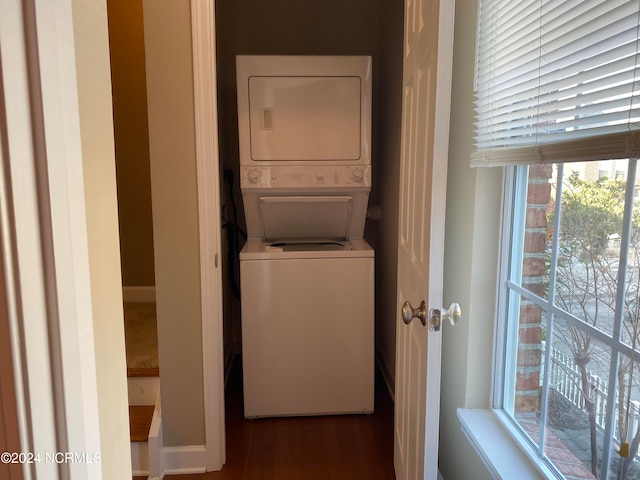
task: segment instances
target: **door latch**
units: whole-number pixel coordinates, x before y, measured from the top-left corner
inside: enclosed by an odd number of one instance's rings
[[[432,331],[440,331],[442,321],[448,319],[451,325],[454,326],[458,323],[461,317],[461,311],[460,306],[456,303],[452,303],[448,309],[430,309],[430,315],[429,329]]]

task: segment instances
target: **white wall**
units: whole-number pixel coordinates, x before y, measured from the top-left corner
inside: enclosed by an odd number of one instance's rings
[[[131,472],[124,332],[116,192],[109,56],[106,5],[104,0],[91,2],[72,0],[79,107],[86,206],[94,337],[100,431],[102,479],[107,480],[118,480],[131,477]]]
[[[475,54],[477,0],[456,0],[454,59],[445,241],[445,270],[444,303],[458,302],[462,310],[462,320],[454,329],[447,325],[443,328],[443,342],[439,465],[444,480],[466,479],[483,480],[491,477],[462,433],[456,412],[457,408],[489,408],[490,397],[496,286],[502,181],[502,169],[471,169],[468,164],[473,146],[473,81]]]

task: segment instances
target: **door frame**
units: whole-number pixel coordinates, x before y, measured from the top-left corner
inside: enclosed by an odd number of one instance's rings
[[[100,452],[100,425],[99,421],[85,200],[71,0],[48,1],[0,0],[0,44],[2,48],[0,76],[0,245],[3,255],[9,329],[21,452],[41,453],[74,452]],[[42,456],[39,461],[23,467],[25,478],[102,478],[101,463],[48,463]]]
[[[15,376],[21,451],[62,451],[61,439],[67,437],[65,451],[98,452],[100,443],[94,355],[92,315],[82,160],[76,82],[66,77],[76,69],[71,6],[70,0],[51,2],[25,2],[19,0],[1,0],[0,37],[3,48],[4,68],[0,68],[0,197],[2,201],[0,244],[3,253],[11,335],[13,372]],[[219,470],[225,462],[224,395],[220,250],[220,225],[215,56],[215,21],[213,0],[191,0],[200,238],[206,470]],[[58,479],[58,468],[69,471],[70,478],[102,478],[100,464],[57,464],[42,462],[33,466],[32,474]],[[21,143],[24,148],[18,152],[13,146]],[[47,264],[37,262],[37,258],[46,258]],[[45,102],[47,107],[31,108]],[[79,407],[85,414],[76,415]]]

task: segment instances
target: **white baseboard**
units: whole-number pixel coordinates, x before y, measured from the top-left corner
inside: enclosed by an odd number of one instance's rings
[[[163,468],[161,472],[161,479],[166,475],[191,474],[201,473],[205,473],[207,469],[206,449],[204,445],[196,445],[194,446],[170,447],[164,447],[162,450],[162,464]]]
[[[205,473],[207,462],[206,447],[202,445],[174,447],[165,447],[163,440],[162,407],[160,395],[158,395],[149,434],[148,447],[148,463],[149,467],[148,476],[148,480],[162,480],[166,475],[183,474],[190,474]]]
[[[123,286],[123,302],[155,302],[156,298],[155,293],[155,286]]]
[[[132,473],[133,476],[148,476],[150,473],[149,450],[149,446],[147,442],[131,442],[131,451]]]
[[[131,442],[132,476],[146,476],[150,479],[159,480],[159,462],[158,453],[161,448],[161,429],[160,406],[160,399],[159,392],[156,391],[155,401],[149,402],[155,406],[147,442]],[[142,403],[143,406],[149,403]]]
[[[149,450],[149,480],[160,480],[162,473],[162,461],[161,457],[162,447],[162,432],[161,409],[161,399],[158,392],[155,407],[155,408],[150,428],[148,440]]]

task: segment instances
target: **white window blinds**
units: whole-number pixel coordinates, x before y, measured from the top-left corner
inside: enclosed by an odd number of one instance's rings
[[[620,158],[637,158],[640,154],[640,96],[639,18],[640,0],[625,1],[621,0],[479,0],[476,81],[476,150],[471,157],[471,166],[543,163]]]

